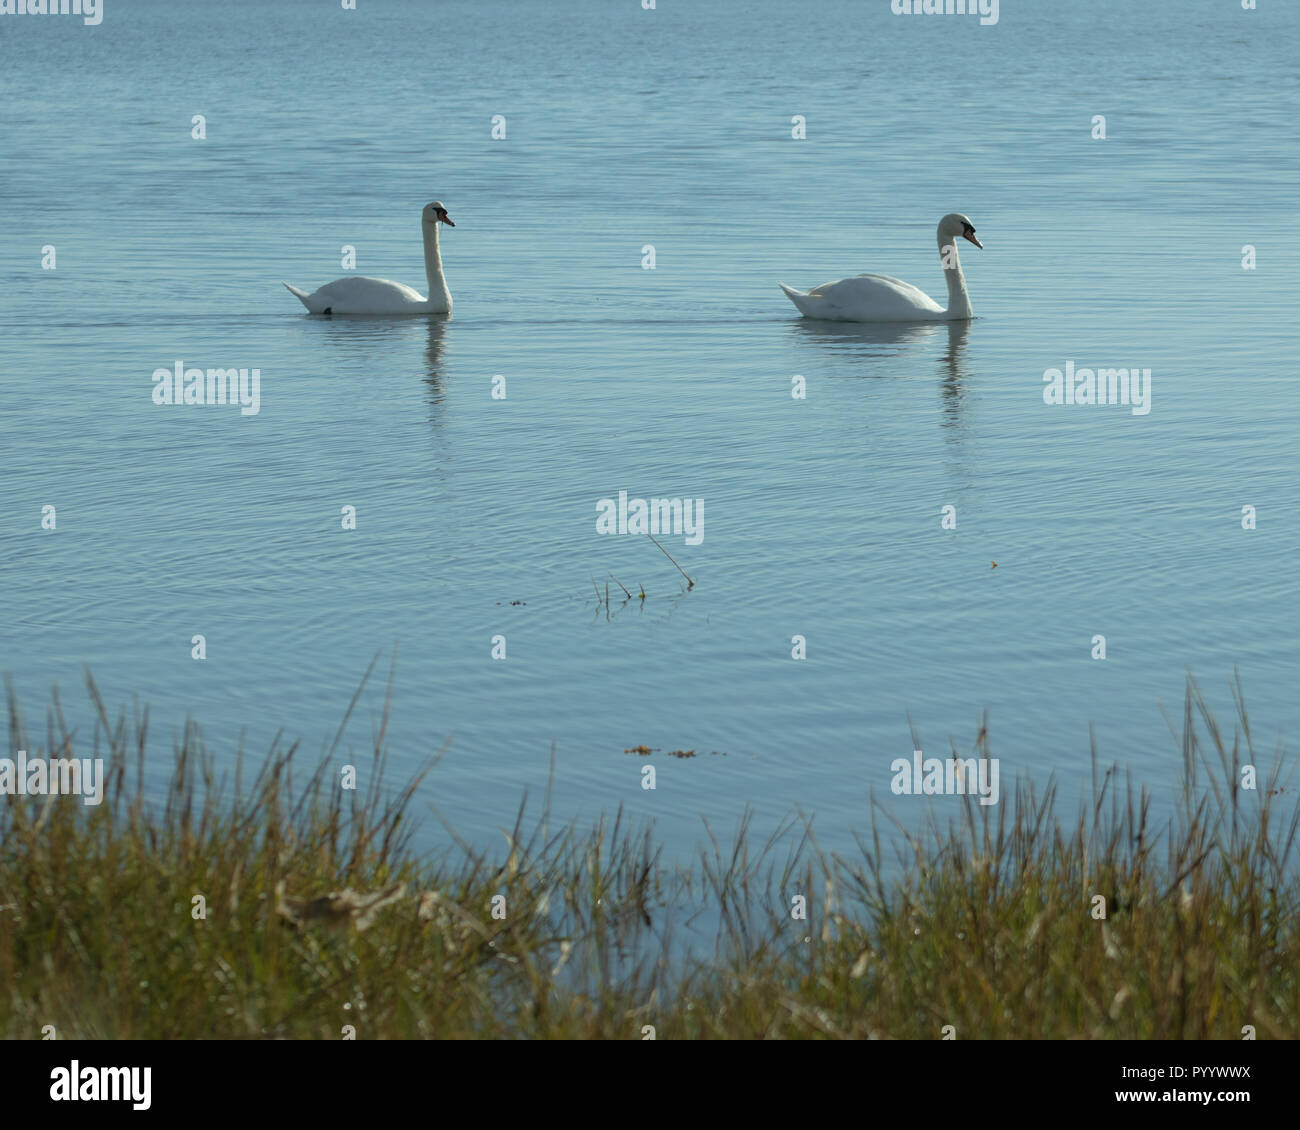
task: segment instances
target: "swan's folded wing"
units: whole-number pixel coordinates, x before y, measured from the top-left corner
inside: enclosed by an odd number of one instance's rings
[[[865,274],[821,285],[810,291],[808,296],[823,299],[826,306],[816,316],[848,320],[873,321],[909,320],[943,313],[943,308],[917,287],[891,276],[874,274]]]
[[[426,299],[412,288],[393,281],[363,276],[346,276],[324,285],[310,296],[314,312],[324,312],[327,308],[336,314],[357,313],[369,314],[400,313],[404,308],[423,305]]]
[[[875,280],[884,287],[917,301],[922,305],[931,306],[940,309],[926,293],[916,286],[898,278],[882,274],[868,273],[854,276],[859,279]]]

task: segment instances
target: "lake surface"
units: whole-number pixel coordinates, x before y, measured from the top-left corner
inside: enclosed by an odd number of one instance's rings
[[[88,664],[109,704],[149,704],[158,769],[189,714],[221,763],[242,743],[256,759],[281,731],[313,757],[329,743],[370,661],[380,661],[336,758],[364,765],[393,653],[392,783],[450,741],[421,794],[475,842],[498,844],[524,793],[542,794],[555,744],[555,814],[585,821],[623,804],[680,854],[751,807],[764,830],[798,805],[832,848],[868,826],[871,792],[904,824],[918,821],[927,801],[889,793],[894,759],[971,748],[985,709],[1002,778],[1057,776],[1068,799],[1088,789],[1090,723],[1103,756],[1172,798],[1181,762],[1161,706],[1177,718],[1190,669],[1228,720],[1227,679],[1239,668],[1259,749],[1294,748],[1297,729],[1297,407],[1294,310],[1299,5],[1190,0],[1173,5],[1001,3],[999,18],[894,15],[887,0],[786,4],[412,2],[179,4],[106,0],[100,25],[69,16],[0,16],[0,377],[0,659],[40,740],[52,684],[82,738],[94,732],[81,674]],[[843,327],[804,321],[779,290],[877,270],[945,299],[934,226],[950,211],[969,214],[985,247],[961,255],[978,319],[965,326]],[[441,236],[452,319],[310,319],[280,281],[312,289],[349,272],[397,279],[425,292],[419,211],[439,198],[457,224]],[[704,501],[702,539],[658,538],[695,585],[646,537],[598,534],[597,504],[619,495]],[[259,369],[260,409],[152,403],[152,373],[175,365]],[[1065,366],[1151,369],[1151,407],[1044,403],[1044,372]]]

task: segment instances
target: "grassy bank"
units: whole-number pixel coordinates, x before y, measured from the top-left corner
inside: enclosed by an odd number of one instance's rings
[[[8,755],[105,757],[108,785],[97,808],[70,797],[0,797],[0,1035],[35,1040],[51,1024],[60,1038],[341,1038],[349,1025],[359,1039],[497,1037],[641,1039],[650,1025],[658,1038],[848,1037],[938,1039],[949,1024],[958,1038],[1240,1038],[1247,1024],[1262,1038],[1300,1038],[1300,884],[1294,849],[1300,814],[1295,788],[1274,775],[1243,791],[1241,766],[1258,763],[1239,687],[1231,733],[1222,730],[1190,682],[1181,727],[1184,778],[1176,819],[1157,826],[1146,791],[1094,761],[1094,798],[1079,815],[1060,817],[1050,783],[1037,793],[1021,783],[992,808],[953,799],[959,819],[910,836],[892,825],[887,795],[853,858],[824,857],[807,826],[758,845],[744,828],[685,868],[663,865],[650,836],[613,818],[593,830],[519,819],[511,844],[492,856],[465,845],[431,859],[415,856],[408,839],[423,774],[392,795],[385,793],[382,725],[356,791],[339,789],[338,755],[304,773],[296,748],[273,748],[254,773],[216,768],[193,727],[181,739],[165,804],[146,804],[141,785],[152,751],[143,717],[110,716],[91,685],[101,748],[76,748],[54,705],[45,749],[28,735],[11,692]],[[791,919],[792,896],[806,896],[807,921]],[[977,756],[997,756],[980,735]]]

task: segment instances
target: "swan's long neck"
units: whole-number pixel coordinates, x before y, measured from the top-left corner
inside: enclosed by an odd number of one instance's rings
[[[946,242],[942,230],[936,235],[944,270],[948,296],[947,313],[950,319],[969,318],[974,316],[957,248],[957,236]]]
[[[430,303],[441,303],[450,308],[450,294],[444,277],[440,254],[438,226],[437,221],[422,223],[426,272],[428,283],[428,299]]]

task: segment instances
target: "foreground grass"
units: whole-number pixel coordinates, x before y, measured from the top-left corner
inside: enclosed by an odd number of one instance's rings
[[[52,1024],[59,1038],[341,1038],[349,1026],[359,1038],[645,1038],[711,1038],[818,1037],[937,1039],[948,1024],[959,1038],[1225,1038],[1300,1037],[1300,881],[1291,855],[1300,819],[1295,792],[1273,775],[1252,791],[1239,788],[1242,765],[1258,764],[1239,687],[1230,741],[1190,680],[1181,727],[1184,784],[1176,819],[1153,827],[1148,796],[1110,770],[1098,780],[1095,748],[1093,801],[1071,822],[1057,818],[1054,791],[1019,786],[993,810],[966,803],[959,821],[912,836],[883,822],[854,859],[823,856],[806,824],[752,849],[746,827],[686,868],[664,866],[648,834],[610,820],[591,830],[516,827],[508,847],[492,858],[466,845],[432,860],[410,852],[408,813],[423,773],[390,799],[383,793],[383,726],[357,792],[339,789],[336,750],[302,783],[293,782],[296,749],[273,748],[253,781],[218,774],[193,727],[182,736],[165,805],[144,802],[147,717],[110,719],[91,683],[105,749],[74,749],[55,702],[46,751],[31,743],[10,693],[10,747],[37,756],[105,756],[109,785],[99,808],[68,798],[0,797],[0,1035],[36,1039]],[[792,896],[807,897],[807,921],[791,919]],[[991,755],[982,733],[975,754]]]

